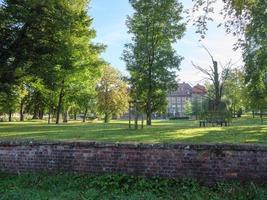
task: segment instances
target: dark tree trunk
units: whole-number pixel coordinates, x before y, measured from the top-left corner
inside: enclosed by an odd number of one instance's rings
[[[147,112],[147,125],[150,126],[152,125],[152,114],[151,101],[152,100],[148,99]]]
[[[221,100],[220,84],[219,78],[218,67],[218,63],[215,61],[213,61],[214,75],[214,79],[215,99],[214,111],[219,111],[219,107]]]
[[[59,124],[61,110],[62,108],[64,94],[64,90],[63,85],[60,91],[58,102],[57,110],[56,117],[56,124]]]
[[[152,66],[150,66],[149,71],[149,87],[148,91],[147,104],[147,125],[150,126],[152,125]]]
[[[10,112],[7,114],[9,114],[8,121],[11,122],[12,120],[12,111],[8,111]]]
[[[51,116],[52,106],[50,104],[48,115],[48,124],[52,123],[51,122]]]
[[[77,118],[77,111],[74,111],[74,119],[76,122]]]
[[[64,111],[63,116],[63,122],[66,123],[68,122],[68,111],[66,111],[68,110]]]
[[[44,113],[44,109],[42,108],[40,108],[39,111],[39,119],[43,120]]]
[[[134,110],[135,108],[135,129],[138,129],[138,111],[137,102],[135,102],[134,108],[135,106]]]
[[[260,113],[261,123],[263,123],[263,111],[264,110],[260,109]]]
[[[84,113],[83,120],[84,124],[86,121],[87,114],[88,112],[88,108],[86,108]]]
[[[109,121],[110,117],[108,113],[105,113],[104,119],[104,123],[109,123]]]
[[[38,118],[39,112],[38,103],[37,105],[35,102],[34,108],[33,115],[32,119],[40,119]]]
[[[20,108],[20,120],[21,122],[24,121],[24,110],[23,109],[24,105],[24,101],[22,100],[21,99]]]
[[[254,119],[255,117],[255,111],[253,109],[252,113]]]
[[[233,110],[233,116],[235,119],[236,116],[236,112],[235,105],[234,103]]]

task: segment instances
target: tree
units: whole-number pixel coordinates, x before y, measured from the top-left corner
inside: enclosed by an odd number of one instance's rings
[[[244,75],[243,71],[240,70],[236,68],[234,69],[233,69],[229,72],[229,76],[227,80],[225,81],[225,85],[223,93],[223,97],[226,101],[232,112],[232,116],[236,116],[236,112],[243,109],[244,105],[244,101],[245,95],[244,90],[245,86]]]
[[[79,1],[72,1],[71,5],[68,1],[63,1],[62,11],[65,15],[62,16],[63,22],[64,22],[61,27],[62,29],[58,31],[61,33],[60,41],[62,45],[62,51],[59,57],[59,61],[56,67],[57,84],[59,89],[57,111],[56,123],[59,123],[59,116],[62,110],[62,107],[64,103],[63,101],[69,86],[74,81],[78,81],[73,77],[78,76],[82,73],[87,73],[88,70],[91,71],[92,78],[95,77],[93,72],[98,72],[100,64],[103,64],[99,58],[99,54],[103,51],[103,46],[93,44],[92,39],[96,37],[95,31],[91,28],[92,20],[87,14],[87,1],[81,0]],[[65,112],[66,112],[68,108],[65,108]]]
[[[175,0],[130,0],[130,2],[135,11],[132,17],[128,17],[126,24],[127,24],[130,34],[132,34],[132,43],[125,45],[125,49],[123,55],[123,60],[126,62],[127,68],[131,76],[132,94],[132,98],[144,101],[146,103],[147,125],[151,125],[152,113],[157,111],[161,108],[157,106],[164,104],[166,100],[166,94],[168,89],[177,87],[175,70],[178,70],[182,59],[175,51],[172,46],[176,41],[182,37],[185,30],[185,25],[181,21],[182,5]]]
[[[193,95],[191,104],[192,106],[192,113],[196,118],[197,119],[198,119],[201,113],[205,110],[204,107],[205,101],[204,97],[194,96]]]
[[[213,111],[219,111],[222,100],[223,91],[226,80],[228,79],[230,70],[232,65],[230,60],[225,66],[221,66],[222,70],[221,74],[219,71],[218,64],[218,63],[211,54],[208,49],[204,46],[202,46],[210,56],[212,62],[212,66],[209,66],[209,69],[196,65],[192,62],[192,65],[201,72],[207,76],[207,79],[211,81],[212,82],[213,90],[212,99],[214,100]]]
[[[191,14],[195,15],[193,17],[189,16],[194,23],[197,28],[197,33],[201,34],[201,37],[204,38],[207,30],[208,30],[208,23],[214,20],[212,15],[215,11],[216,3],[223,3],[223,7],[218,14],[221,14],[224,19],[224,23],[217,25],[219,26],[224,25],[225,29],[227,33],[233,33],[234,36],[238,35],[242,37],[246,31],[248,25],[251,24],[254,15],[258,15],[259,13],[264,14],[264,8],[266,4],[265,0],[246,0],[248,1],[240,0],[192,0],[194,4]]]
[[[0,102],[1,108],[0,106],[1,111],[0,112],[7,113],[8,115],[8,121],[11,122],[12,120],[12,114],[16,111],[19,104],[18,98],[19,100],[18,88],[14,86],[10,87],[9,87],[4,91],[0,92]]]
[[[115,69],[109,66],[105,66],[103,70],[103,74],[101,79],[97,87],[98,99],[98,104],[97,102],[99,112],[104,115],[104,122],[107,124],[112,116],[117,116],[121,115],[127,111],[128,107],[128,87],[126,83],[122,80],[122,75]]]
[[[62,112],[63,105],[69,105],[63,100],[73,83],[72,81],[78,81],[73,77],[78,76],[82,73],[88,74],[89,70],[92,78],[97,77],[101,60],[98,56],[103,49],[103,45],[93,44],[92,39],[95,38],[95,31],[91,28],[92,20],[87,14],[88,0],[82,0],[73,1],[69,0],[58,0],[36,1],[27,0],[23,1],[13,1],[5,0],[0,8],[0,54],[1,58],[0,63],[0,90],[7,91],[14,86],[18,86],[20,79],[27,75],[38,79],[43,86],[41,90],[36,88],[31,92],[31,99],[34,104],[33,110],[34,118],[41,118],[36,115],[43,116],[44,110],[49,106],[49,114],[53,103],[51,99],[57,98],[57,110],[56,123],[59,123],[59,117]],[[63,109],[66,112],[68,108]]]
[[[187,100],[185,103],[184,107],[184,111],[187,116],[191,116],[193,112],[192,111],[192,106],[191,101]]]
[[[267,17],[266,9],[267,9],[266,1],[262,0],[255,0],[255,5],[250,8],[251,17],[250,22],[246,27],[245,38],[244,42],[242,43],[243,51],[243,56],[245,64],[245,81],[247,85],[247,89],[248,99],[249,104],[253,110],[259,110],[261,118],[262,119],[263,110],[266,109],[267,95],[267,59],[266,55],[267,49],[267,25],[266,21]]]
[[[197,32],[201,34],[202,38],[206,35],[208,21],[212,21],[214,19],[209,15],[214,12],[214,4],[219,1],[224,3],[224,7],[221,12],[225,19],[224,25],[227,33],[233,33],[233,35],[238,36],[238,41],[235,48],[242,48],[243,52],[243,58],[245,65],[245,83],[250,85],[249,90],[258,96],[263,100],[263,96],[267,96],[266,91],[266,85],[267,61],[266,57],[267,45],[267,22],[266,24],[267,14],[266,10],[267,8],[266,0],[246,0],[248,1],[240,0],[194,0],[195,4],[193,9],[193,13],[196,13],[202,10],[203,11],[194,21],[197,28]]]
[[[99,81],[100,81],[101,75],[101,71],[99,68],[99,71],[89,71],[91,70],[84,71],[77,76],[74,77],[75,80],[72,83],[69,88],[67,99],[70,105],[69,107],[74,108],[74,111],[80,110],[81,113],[83,113],[83,122],[87,121],[86,120],[87,115],[90,111],[91,114],[96,113],[97,101],[97,97],[96,86]]]

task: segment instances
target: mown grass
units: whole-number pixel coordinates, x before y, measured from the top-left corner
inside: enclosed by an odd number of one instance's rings
[[[105,124],[101,122],[91,122],[85,123],[77,122],[73,122],[66,124],[57,125],[53,124],[49,125],[44,122],[21,122],[4,123],[0,123],[0,140],[7,139],[20,139],[43,140],[84,141],[82,140],[98,141],[121,142],[158,143],[171,143],[175,142],[184,143],[225,143],[238,144],[242,143],[267,144],[267,124],[266,119],[262,124],[258,118],[254,119],[248,117],[244,117],[240,119],[234,119],[232,125],[229,127],[224,127],[216,126],[212,127],[200,128],[198,121],[182,120],[170,121],[164,120],[158,121],[154,121],[152,127],[146,127],[141,130],[132,130],[128,129],[128,121],[113,121],[109,124]]]
[[[0,174],[0,200],[74,200],[83,200],[87,199],[106,200],[110,199],[145,200],[154,200],[158,199],[165,200],[169,199],[186,200],[253,200],[263,200],[267,199],[267,188],[263,186],[258,186],[252,183],[244,185],[238,183],[224,184],[219,184],[212,187],[207,187],[201,186],[196,182],[192,180],[177,180],[173,179],[147,178],[119,175],[93,176],[68,174],[48,175],[42,174],[20,175],[22,176]]]

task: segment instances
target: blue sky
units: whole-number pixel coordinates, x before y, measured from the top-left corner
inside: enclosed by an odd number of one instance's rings
[[[231,59],[238,66],[242,65],[241,52],[232,50],[233,45],[236,41],[236,38],[225,34],[223,28],[217,28],[217,24],[223,20],[220,16],[215,14],[214,16],[215,22],[212,22],[209,26],[209,30],[206,39],[200,42],[198,41],[200,36],[195,33],[195,29],[192,25],[188,25],[187,30],[184,37],[179,41],[174,46],[178,53],[184,57],[184,59],[181,65],[181,71],[178,72],[179,80],[191,83],[191,84],[202,83],[204,82],[204,76],[192,67],[191,61],[207,68],[210,63],[210,59],[206,52],[199,47],[202,43],[209,49],[217,60],[223,64]],[[124,44],[130,41],[130,37],[127,33],[127,28],[125,24],[126,16],[132,14],[133,10],[127,0],[91,0],[89,13],[94,19],[93,26],[97,32],[97,37],[95,41],[103,43],[108,46],[105,53],[101,56],[114,67],[118,68],[122,73],[127,74],[125,64],[121,59]],[[193,5],[190,0],[182,0],[181,2],[184,4],[185,8],[189,8]],[[222,5],[216,4],[217,10],[218,12]]]

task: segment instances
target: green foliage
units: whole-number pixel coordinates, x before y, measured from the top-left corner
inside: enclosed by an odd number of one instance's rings
[[[19,93],[18,93],[19,91],[17,87],[13,86],[0,93],[0,113],[13,113],[17,110]]]
[[[237,111],[241,109],[242,110],[245,106],[245,102],[246,96],[245,89],[244,72],[238,69],[234,69],[230,71],[228,79],[225,82],[225,84],[223,92],[223,101],[226,102],[227,105],[229,109],[233,113],[233,117],[235,115]]]
[[[256,7],[264,7],[265,0],[249,0],[243,1],[245,0],[193,0],[194,4],[193,10],[192,10],[194,14],[196,14],[192,20],[197,28],[196,33],[200,34],[202,38],[204,38],[208,29],[208,23],[214,21],[212,15],[214,12],[216,7],[216,3],[223,3],[223,7],[219,14],[226,19],[223,23],[218,24],[219,27],[223,25],[227,33],[231,33],[235,36],[237,35],[242,36],[246,31],[247,25],[249,25],[254,14],[252,10]]]
[[[267,46],[267,21],[266,23],[267,16],[266,9],[267,7],[266,0],[249,0],[245,1],[241,0],[227,0],[223,1],[224,7],[221,14],[223,14],[225,18],[224,25],[228,33],[232,32],[235,35],[239,35],[239,39],[236,47],[242,48],[243,52],[243,58],[245,65],[245,79],[247,86],[245,95],[243,96],[246,101],[246,106],[254,110],[261,110],[262,113],[265,108],[267,95],[267,81],[266,77],[267,71],[267,62],[266,58]],[[194,13],[203,11],[198,18],[194,20],[198,29],[197,32],[201,34],[203,38],[206,34],[208,21],[214,20],[209,15],[214,12],[214,5],[219,0],[194,0],[195,4],[193,11]],[[233,103],[233,98],[230,98],[232,102],[229,104]],[[237,93],[236,97],[238,97]]]
[[[193,112],[192,109],[192,105],[191,101],[187,100],[185,103],[184,107],[184,111],[187,116],[191,116]]]
[[[103,69],[103,75],[99,83],[97,88],[98,102],[98,109],[100,113],[105,115],[105,123],[109,122],[110,118],[113,116],[119,116],[123,114],[127,111],[128,107],[128,99],[129,101],[128,92],[128,88],[127,83],[123,81],[122,76],[117,70],[109,66],[105,66]]]
[[[203,96],[193,96],[192,99],[192,115],[193,115],[198,119],[200,114],[203,112],[208,110],[207,101],[207,100],[205,96],[201,97]]]
[[[177,40],[181,38],[185,30],[185,24],[181,23],[182,5],[175,0],[130,0],[130,2],[135,11],[132,17],[128,17],[127,22],[126,21],[129,30],[128,32],[133,35],[132,39],[132,43],[125,45],[125,50],[123,54],[123,60],[126,62],[127,68],[131,76],[131,86],[132,98],[146,102],[147,124],[151,125],[152,112],[162,111],[162,104],[166,105],[166,95],[169,89],[177,87],[176,78],[176,72],[179,68],[180,63],[182,59],[175,51],[172,46]],[[162,13],[168,13],[163,15]]]
[[[100,66],[104,63],[100,58],[100,54],[103,50],[104,46],[92,42],[96,35],[95,30],[92,29],[92,20],[87,13],[88,0],[79,0],[75,1],[67,0],[58,0],[36,1],[29,0],[21,1],[12,1],[6,0],[1,4],[0,11],[0,72],[0,91],[5,92],[8,96],[13,88],[23,86],[28,93],[27,100],[26,111],[33,114],[34,118],[38,118],[37,113],[51,112],[56,106],[57,114],[57,122],[59,122],[59,116],[62,110],[66,112],[73,103],[79,104],[80,109],[85,109],[85,102],[87,97],[93,98],[95,85],[100,76]],[[79,102],[73,102],[72,96],[80,97]],[[22,104],[25,99],[18,97]]]
[[[251,19],[250,23],[246,28],[245,36],[245,40],[243,43],[243,48],[244,52],[243,55],[245,63],[245,69],[246,73],[245,80],[247,84],[248,103],[252,109],[261,111],[266,110],[267,94],[267,60],[266,56],[267,48],[267,22],[266,24],[267,15],[266,11],[267,7],[265,0],[255,0],[254,3],[250,10],[251,12]]]
[[[267,193],[266,187],[258,186],[252,183],[242,185],[238,183],[234,183],[230,184],[222,183],[212,187],[207,187],[199,185],[196,181],[188,179],[178,179],[150,178],[122,175],[111,175],[93,176],[85,175],[63,174],[54,175],[38,174],[21,175],[19,176],[14,175],[0,174],[0,199],[3,200],[12,199],[16,200],[47,199],[60,199],[64,200],[81,199],[126,199],[135,200],[146,199],[150,200],[161,199],[174,199],[185,200],[194,199],[205,200],[209,199],[214,200],[229,200],[256,199],[261,200],[266,199]]]

